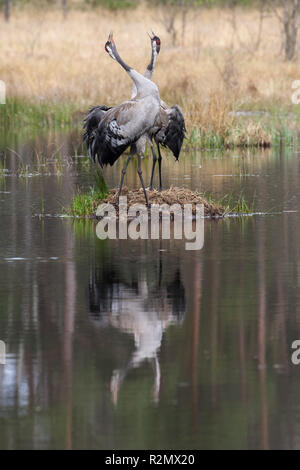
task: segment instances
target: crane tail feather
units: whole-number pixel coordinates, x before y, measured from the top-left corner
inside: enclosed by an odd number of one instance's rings
[[[167,110],[169,121],[169,123],[165,133],[165,137],[163,145],[169,148],[172,152],[177,161],[178,160],[182,145],[183,141],[185,137],[186,130],[184,117],[180,109],[176,104]]]

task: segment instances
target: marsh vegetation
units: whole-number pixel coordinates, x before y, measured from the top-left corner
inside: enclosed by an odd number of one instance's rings
[[[170,0],[154,6],[121,0],[48,2],[27,2],[15,1],[0,29],[0,77],[7,85],[6,105],[0,105],[0,268],[0,336],[7,346],[6,367],[0,366],[0,449],[159,449],[163,448],[208,449],[295,449],[299,443],[299,370],[290,362],[291,346],[299,331],[300,299],[299,139],[300,112],[291,100],[293,81],[300,78],[297,42],[289,60],[282,28],[286,10],[276,1],[276,11],[266,2],[225,2],[212,2],[209,8],[201,2],[188,8]],[[166,103],[178,103],[184,111],[188,132],[179,161],[163,151],[163,188],[177,187],[194,192],[227,211],[255,215],[204,221],[204,246],[200,251],[186,252],[182,240],[99,240],[95,231],[96,222],[88,216],[119,182],[123,159],[99,173],[82,145],[82,116],[92,104],[116,104],[130,96],[131,83],[103,51],[103,45],[112,26],[122,56],[143,72],[149,56],[149,39],[145,32],[151,28],[162,37],[162,47],[154,76]],[[139,187],[136,162],[133,158],[126,177],[126,186],[134,191]],[[148,152],[142,162],[145,181],[150,181],[152,161]]]
[[[247,7],[227,5],[206,7],[191,5],[186,9],[184,41],[178,40],[174,42],[164,23],[164,13],[169,5],[158,4],[155,9],[143,4],[120,12],[76,2],[69,2],[67,17],[63,18],[59,6],[50,4],[45,8],[28,5],[15,7],[9,23],[2,25],[0,33],[0,78],[7,84],[7,105],[0,107],[0,123],[7,126],[56,126],[79,125],[84,112],[92,105],[104,103],[111,105],[121,102],[130,96],[131,85],[129,80],[102,50],[110,28],[114,29],[122,56],[138,70],[144,71],[149,55],[149,40],[145,32],[151,27],[161,36],[162,47],[155,72],[154,79],[159,86],[161,97],[168,103],[178,103],[184,111],[188,132],[187,146],[210,147],[259,146],[265,147],[278,142],[288,129],[297,129],[300,121],[298,108],[291,101],[293,81],[300,77],[300,67],[298,61],[286,62],[282,46],[282,30],[278,15],[282,10],[268,7],[266,1],[262,13],[259,2]],[[182,16],[175,14],[173,27],[180,32]],[[295,48],[294,59],[298,55]]]

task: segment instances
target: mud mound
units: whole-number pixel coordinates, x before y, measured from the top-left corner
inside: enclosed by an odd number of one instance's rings
[[[204,204],[204,212],[205,216],[216,217],[222,217],[225,213],[225,208],[217,204],[209,202],[198,193],[185,188],[172,187],[160,192],[156,190],[147,190],[150,205],[151,204],[156,204],[160,205],[165,204],[171,205],[178,204],[182,207],[186,204],[190,204],[194,205],[193,210],[194,215],[196,212],[195,204]],[[122,192],[122,196],[126,196],[128,207],[134,204],[145,204],[144,194],[142,189],[129,190],[127,187],[123,187]],[[105,200],[101,201],[103,203],[110,203],[114,205],[117,211],[118,210],[117,197],[118,193],[118,189],[112,189]]]

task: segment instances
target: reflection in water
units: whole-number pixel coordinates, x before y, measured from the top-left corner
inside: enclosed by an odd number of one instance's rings
[[[54,133],[30,140],[0,141],[0,291],[0,337],[7,345],[6,365],[0,365],[0,448],[104,448],[109,449],[158,448],[300,448],[300,367],[290,364],[291,343],[300,337],[300,220],[297,212],[205,223],[204,248],[198,252],[185,252],[183,241],[97,240],[94,222],[31,217],[39,210],[43,197],[46,211],[55,214],[69,202],[77,184],[84,188],[91,184],[91,169],[81,156],[75,135],[65,137]],[[256,193],[258,209],[297,210],[300,202],[300,170],[298,154],[284,149],[275,149],[269,152],[187,153],[176,166],[167,156],[164,164],[166,184],[188,184],[193,189],[204,189],[217,195],[243,190],[249,202]],[[45,176],[17,178],[18,158],[8,151],[4,160],[4,147],[11,147],[23,157],[25,165],[36,164],[36,151],[44,155],[51,170]],[[63,175],[54,174],[53,151],[61,148]],[[108,171],[110,187],[119,182],[119,167]],[[129,185],[137,184],[134,165],[126,178]],[[144,159],[145,174],[151,169],[151,160]]]
[[[66,411],[66,424],[65,447],[66,451],[72,449],[72,379],[73,357],[73,341],[74,325],[76,309],[76,268],[72,255],[74,251],[74,242],[73,237],[67,236],[65,240],[65,246],[67,261],[66,260],[65,274],[66,284],[65,303],[64,322],[63,345],[63,353],[64,383],[67,408]]]
[[[258,321],[258,357],[259,375],[261,395],[261,418],[262,440],[262,447],[265,451],[269,448],[268,425],[268,407],[266,393],[266,299],[265,295],[266,291],[265,280],[265,266],[264,243],[264,222],[263,220],[257,232],[258,242],[258,260],[257,271],[259,286],[259,298]]]
[[[158,403],[159,395],[161,374],[158,354],[160,349],[164,331],[172,324],[181,324],[183,320],[185,311],[185,304],[184,289],[181,283],[179,271],[175,271],[173,280],[165,284],[162,279],[163,262],[161,253],[159,253],[158,276],[153,283],[149,283],[145,266],[137,272],[127,271],[127,283],[120,282],[116,272],[107,271],[103,266],[93,270],[90,277],[89,291],[90,295],[90,309],[93,320],[102,326],[108,323],[121,331],[134,336],[135,349],[127,363],[122,368],[113,370],[110,386],[114,403],[117,403],[119,389],[121,384],[131,369],[139,367],[146,359],[152,363],[154,370],[154,381],[153,400]]]

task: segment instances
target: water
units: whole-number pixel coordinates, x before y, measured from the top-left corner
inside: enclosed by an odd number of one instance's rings
[[[254,201],[255,209],[268,215],[205,222],[204,248],[197,252],[185,251],[183,241],[140,241],[122,240],[100,241],[95,234],[95,222],[51,217],[33,217],[43,210],[47,214],[56,215],[69,203],[76,186],[87,188],[91,183],[91,168],[80,155],[78,135],[53,135],[7,138],[1,143],[0,206],[1,221],[0,242],[0,339],[7,343],[6,365],[0,365],[0,449],[219,449],[300,448],[300,367],[291,364],[292,342],[300,337],[300,226],[298,210],[300,199],[300,153],[286,149],[265,151],[203,152],[183,153],[178,164],[169,155],[163,162],[164,185],[177,185],[208,191],[219,197],[227,193],[243,194],[248,202]],[[104,172],[110,186],[116,185],[120,175],[121,162]],[[139,186],[134,162],[128,170],[127,186]],[[16,177],[20,159],[31,168],[24,177]],[[151,161],[146,158],[143,163],[144,175],[149,182]],[[59,163],[54,161],[57,148],[63,157]],[[40,161],[39,172],[36,163],[37,153],[46,157]],[[4,160],[3,149],[11,148]]]

